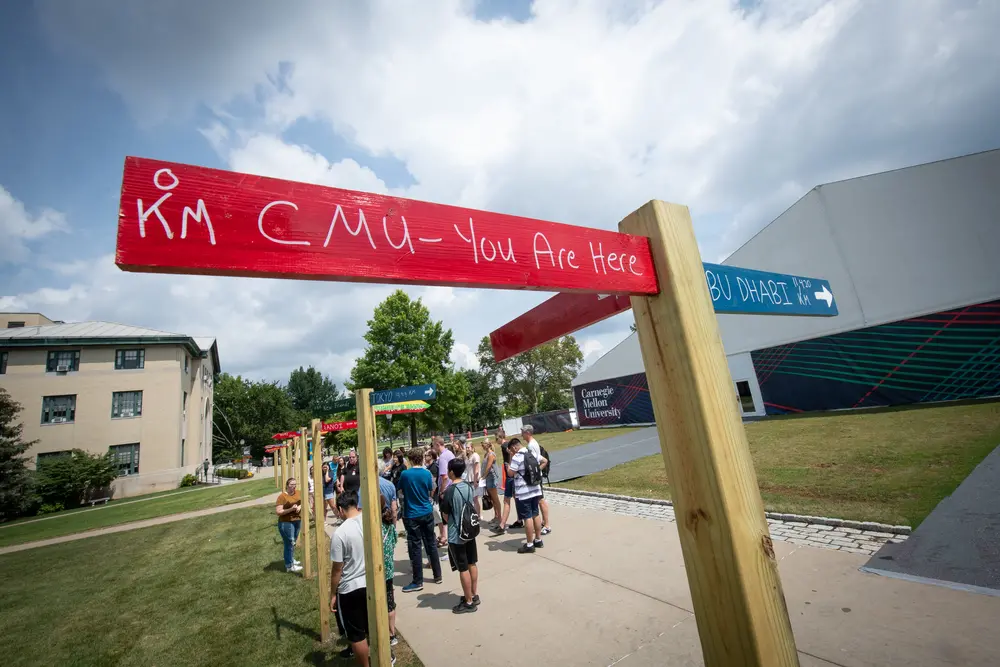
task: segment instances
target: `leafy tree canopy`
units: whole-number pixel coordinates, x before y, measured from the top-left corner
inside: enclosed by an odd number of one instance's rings
[[[311,366],[307,369],[300,367],[291,372],[286,390],[290,398],[293,408],[306,414],[309,420],[316,418],[323,419],[330,415],[333,403],[338,396],[336,385],[328,376],[324,375]]]
[[[477,350],[481,370],[490,380],[491,386],[499,392],[503,402],[503,412],[507,415],[520,415],[572,407],[570,384],[583,364],[583,355],[574,336],[566,336],[498,363],[493,360],[493,354],[488,337],[483,337]]]

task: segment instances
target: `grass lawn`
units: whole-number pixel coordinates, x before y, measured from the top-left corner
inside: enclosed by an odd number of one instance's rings
[[[262,479],[230,484],[202,490],[195,490],[185,493],[164,493],[162,497],[134,503],[128,502],[139,498],[127,499],[92,509],[71,511],[44,516],[42,521],[24,521],[0,525],[0,546],[6,546],[71,534],[93,529],[184,512],[214,507],[258,498],[276,492],[273,479],[268,477]]]
[[[950,494],[988,453],[1000,443],[1000,402],[869,411],[790,418],[775,418],[745,425],[764,503],[768,510],[917,526],[943,498]],[[660,455],[620,465],[558,486],[625,495],[669,499],[669,488]]]
[[[285,573],[272,508],[250,508],[138,530],[0,556],[0,626],[0,651],[8,667],[36,665],[84,666],[228,666],[353,665],[335,655],[344,645],[323,648],[319,643],[319,618],[316,581]],[[417,667],[421,664],[402,640],[395,649],[398,667]]]

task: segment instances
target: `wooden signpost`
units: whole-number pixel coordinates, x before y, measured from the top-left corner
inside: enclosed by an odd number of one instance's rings
[[[762,505],[713,310],[720,302],[700,258],[687,208],[655,201],[632,213],[614,232],[131,157],[125,163],[119,213],[116,264],[124,270],[132,271],[581,292],[583,309],[570,324],[620,311],[622,295],[631,296],[665,464],[674,499],[677,523],[706,666],[782,667],[799,664]],[[388,667],[390,661],[379,512],[366,510],[363,514],[372,664]],[[355,393],[364,508],[379,507],[374,417],[368,388]],[[776,283],[753,284],[761,310],[724,311],[834,314],[832,293],[824,281],[799,285],[807,296],[811,288],[832,312],[796,312]],[[508,356],[539,343],[537,330],[508,346]],[[604,305],[596,295],[616,295]],[[762,302],[762,289],[772,305]]]
[[[361,471],[362,517],[365,542],[367,605],[371,664],[383,667],[391,667],[385,568],[383,559],[379,480],[377,465],[377,447],[375,417],[370,400],[372,389],[360,389],[355,392],[358,421],[358,452]]]
[[[313,576],[309,503],[308,483],[309,479],[308,434],[306,428],[301,428],[299,437],[298,456],[299,471],[298,469],[299,486],[303,500],[302,505],[302,543],[304,555],[303,560],[304,569],[303,574],[304,578],[309,578]],[[320,509],[318,505],[316,509]]]
[[[329,544],[326,533],[324,520],[325,510],[324,506],[325,502],[322,471],[323,459],[322,455],[317,453],[323,450],[315,443],[321,443],[322,433],[322,422],[318,419],[313,419],[311,423],[311,435],[314,446],[313,479],[314,485],[314,500],[316,531],[317,571],[321,634],[321,639],[324,644],[330,641],[331,637],[330,616],[330,567]]]

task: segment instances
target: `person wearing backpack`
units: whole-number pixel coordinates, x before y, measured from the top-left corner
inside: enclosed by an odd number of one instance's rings
[[[474,494],[473,489],[462,477],[466,467],[465,459],[455,458],[448,462],[447,474],[451,483],[445,492],[441,506],[441,510],[448,527],[448,539],[449,559],[453,571],[458,570],[463,592],[462,600],[451,610],[456,614],[476,612],[480,602],[477,591],[478,585],[478,557],[476,539],[479,532],[479,518],[473,503]]]
[[[520,447],[512,457],[509,468],[514,480],[514,497],[518,518],[524,522],[526,541],[517,551],[521,554],[534,553],[535,549],[543,547],[542,535],[542,518],[540,514],[540,503],[542,499],[541,472],[538,461],[526,444],[519,443]]]
[[[547,455],[534,437],[534,427],[530,424],[524,424],[521,430],[523,439],[528,449],[535,459],[541,471],[547,476],[549,471],[550,463]],[[551,532],[551,526],[549,522],[549,507],[547,501],[544,496],[544,492],[540,484],[539,489],[540,497],[539,504],[541,519],[541,535],[545,535]]]

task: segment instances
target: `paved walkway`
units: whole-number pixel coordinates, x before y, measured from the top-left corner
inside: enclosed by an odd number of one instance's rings
[[[455,617],[451,612],[460,590],[458,577],[443,560],[444,584],[427,583],[421,593],[404,594],[397,589],[398,627],[425,665],[475,664],[479,667],[504,666],[528,660],[534,664],[634,667],[702,664],[699,640],[675,524],[645,508],[605,511],[606,507],[575,505],[551,494],[554,532],[545,538],[545,548],[529,556],[514,553],[524,534],[479,538],[481,606],[476,614]],[[806,667],[993,666],[1000,651],[1000,636],[994,625],[1000,614],[1000,598],[913,583],[859,572],[868,556],[817,546],[777,541],[775,550],[802,666]],[[400,540],[396,553],[397,587],[410,580],[405,540]]]
[[[887,546],[867,563],[869,570],[893,576],[913,577],[952,585],[987,588],[995,595],[1000,595],[1000,447],[996,447],[973,471],[950,496],[941,501],[904,544]]]
[[[552,482],[563,481],[587,475],[613,467],[617,465],[660,452],[660,445],[655,427],[635,429],[631,432],[552,452],[553,463],[550,478]],[[544,434],[539,436],[539,442],[544,446]]]
[[[103,535],[129,531],[197,517],[211,515],[243,508],[274,503],[278,494],[274,493],[257,499],[210,508],[121,524],[63,536],[19,544],[0,548],[1,555]]]

